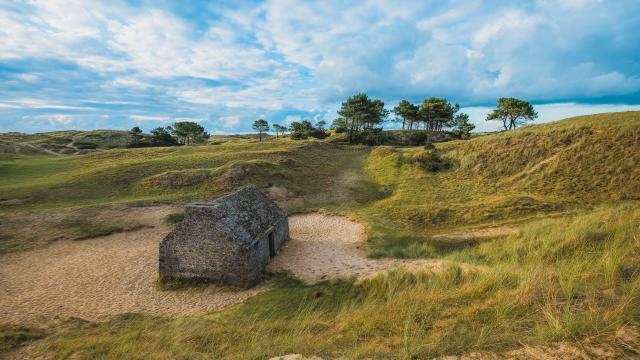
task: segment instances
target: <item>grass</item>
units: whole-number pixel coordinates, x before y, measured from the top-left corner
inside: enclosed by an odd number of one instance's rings
[[[45,332],[41,329],[23,326],[7,324],[0,324],[0,353],[7,352],[18,348],[28,343],[42,338],[45,336]]]
[[[50,211],[71,206],[139,200],[184,200],[214,197],[253,181],[261,188],[284,187],[295,195],[281,202],[291,212],[319,209],[348,215],[367,223],[372,257],[436,257],[460,264],[439,272],[410,272],[400,268],[368,279],[337,279],[309,286],[281,273],[272,279],[273,289],[220,312],[168,318],[126,313],[88,325],[70,321],[47,330],[47,337],[35,343],[33,352],[59,358],[212,358],[261,359],[288,353],[349,358],[427,358],[447,354],[510,350],[523,344],[538,345],[561,341],[610,341],[619,327],[640,327],[640,169],[637,165],[640,152],[640,114],[635,112],[583,117],[460,141],[437,143],[434,150],[421,147],[350,147],[314,141],[300,143],[284,139],[259,142],[249,139],[234,139],[215,146],[118,150],[73,157],[7,157],[0,162],[0,198],[28,200],[2,209],[8,214],[20,214],[26,210]],[[505,224],[519,227],[518,233],[496,239],[444,246],[431,238],[438,233]]]
[[[307,185],[306,179],[315,178],[317,182],[326,182],[341,171],[357,157],[366,156],[369,150],[362,147],[348,147],[317,142],[297,142],[283,139],[276,141],[235,141],[213,146],[126,149],[76,156],[58,157],[6,156],[0,160],[0,199],[28,199],[23,203],[2,209],[8,211],[54,208],[142,200],[177,200],[204,199],[218,196],[248,183],[256,183],[259,187],[284,186],[305,200],[312,198],[314,203],[328,203],[332,200],[311,195],[317,190]],[[239,170],[248,169],[246,174],[236,174]],[[309,207],[315,204],[304,204],[298,207]],[[322,160],[332,158],[330,162]]]
[[[185,215],[184,212],[176,212],[178,213],[174,213],[168,214],[165,218],[165,222],[169,224],[174,225],[184,220]]]
[[[600,208],[591,214],[580,215],[572,219],[540,220],[525,226],[519,234],[449,254],[447,258],[467,261],[482,265],[477,270],[465,271],[458,267],[435,273],[412,273],[399,269],[367,280],[341,279],[308,286],[285,276],[276,277],[274,289],[241,305],[206,315],[166,318],[138,315],[120,315],[90,327],[67,326],[41,341],[39,350],[60,357],[74,356],[78,358],[235,358],[257,359],[294,352],[328,357],[367,358],[428,358],[439,355],[486,350],[498,351],[517,347],[521,342],[533,345],[559,341],[611,336],[620,326],[636,325],[640,316],[640,287],[638,251],[640,247],[640,210],[636,203]]]

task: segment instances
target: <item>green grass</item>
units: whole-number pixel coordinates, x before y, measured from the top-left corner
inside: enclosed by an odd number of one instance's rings
[[[296,142],[284,139],[259,143],[254,141],[235,141],[213,146],[129,149],[115,150],[78,156],[56,157],[7,156],[0,161],[0,199],[27,199],[26,203],[2,209],[8,211],[89,205],[140,200],[175,200],[204,199],[219,196],[247,183],[254,183],[260,187],[283,186],[306,200],[312,198],[313,202],[326,203],[331,202],[312,195],[316,190],[308,185],[307,179],[314,178],[318,182],[327,181],[352,163],[354,157],[360,158],[368,153],[369,149],[360,147],[348,147],[317,142]],[[249,168],[245,177],[223,177],[226,171]],[[314,204],[305,204],[297,208],[305,208]]]
[[[521,342],[533,345],[565,340],[573,341],[587,337],[605,338],[624,325],[637,325],[640,318],[640,258],[640,209],[636,203],[600,208],[591,214],[580,215],[572,219],[542,220],[529,224],[519,234],[450,254],[448,258],[469,261],[479,265],[478,269],[465,271],[458,267],[436,273],[410,273],[401,269],[358,282],[351,279],[335,280],[308,287],[289,277],[277,277],[273,290],[227,310],[203,315],[169,318],[135,315],[117,316],[91,327],[65,326],[40,343],[40,351],[59,357],[73,356],[80,358],[235,358],[257,359],[294,352],[331,358],[342,356],[349,358],[427,358],[444,354],[455,354],[484,350],[498,351],[518,347]]]
[[[629,112],[576,118],[512,131],[437,144],[434,151],[419,147],[351,147],[315,141],[268,140],[262,143],[242,138],[212,146],[118,150],[73,157],[7,157],[0,162],[0,199],[27,198],[25,203],[2,208],[8,214],[30,209],[51,209],[88,204],[121,202],[144,199],[163,200],[207,199],[252,182],[262,188],[285,187],[295,195],[281,203],[291,212],[319,209],[348,215],[367,224],[372,257],[436,257],[460,264],[438,272],[411,272],[399,269],[367,279],[337,279],[310,286],[280,273],[271,280],[273,289],[223,311],[189,316],[165,317],[125,314],[88,324],[71,321],[50,328],[47,337],[37,342],[33,351],[57,358],[204,358],[261,359],[288,353],[349,358],[429,358],[440,355],[513,349],[524,344],[537,345],[560,341],[610,341],[619,327],[640,325],[640,169],[640,112]],[[444,246],[431,238],[437,233],[503,224],[520,227],[518,233],[498,239]]]
[[[23,326],[7,324],[0,324],[0,355],[4,352],[8,352],[23,346],[28,343],[42,338],[45,336],[45,332],[41,329]]]

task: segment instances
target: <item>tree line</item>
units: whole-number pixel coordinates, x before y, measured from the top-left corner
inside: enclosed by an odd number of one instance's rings
[[[427,141],[430,133],[441,133],[446,131],[461,139],[469,138],[475,126],[470,120],[467,114],[460,112],[460,105],[452,103],[444,98],[430,97],[417,104],[402,99],[391,111],[385,108],[384,102],[379,99],[371,99],[366,93],[357,93],[342,103],[338,113],[339,117],[332,121],[329,129],[337,133],[346,133],[349,143],[378,144],[383,134],[383,122],[390,121],[400,124],[401,129],[410,131],[421,142]],[[191,145],[206,142],[209,136],[204,127],[194,122],[176,122],[173,126],[159,127],[152,130],[150,135],[145,135],[140,128],[136,126],[130,130],[130,147]],[[500,98],[497,102],[497,107],[487,115],[486,121],[501,121],[505,130],[514,129],[538,117],[537,113],[529,102],[514,98]],[[326,129],[327,121],[320,120],[313,124],[308,120],[290,122],[289,126],[278,124],[271,125],[277,138],[289,133],[289,137],[296,140],[312,138],[322,139],[330,136]],[[259,142],[271,129],[266,119],[257,119],[251,126],[258,134]],[[392,119],[388,119],[391,114],[396,116]]]
[[[210,135],[206,132],[204,127],[194,122],[177,122],[172,126],[162,127],[158,127],[152,130],[150,135],[145,135],[140,127],[136,126],[129,131],[129,139],[128,147],[166,146],[190,145],[204,143],[209,139]]]

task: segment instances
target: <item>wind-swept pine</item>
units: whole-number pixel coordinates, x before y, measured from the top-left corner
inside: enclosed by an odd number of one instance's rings
[[[367,94],[359,93],[347,99],[347,101],[343,102],[341,108],[338,112],[346,121],[349,135],[349,141],[353,143],[353,137],[355,133],[365,130],[372,130],[374,126],[383,122],[388,115],[388,111],[384,107],[384,101],[377,99],[373,100],[369,98]]]
[[[172,146],[177,145],[176,139],[171,135],[172,129],[171,127],[157,127],[151,131],[152,138],[151,139],[153,146]]]
[[[262,138],[262,134],[268,131],[269,130],[269,126],[267,121],[263,119],[258,119],[253,123],[252,128],[257,131],[258,131],[259,136],[259,140],[261,143]]]
[[[279,124],[275,124],[273,125],[272,125],[276,132],[276,137],[277,139],[279,135],[284,135],[284,133],[287,129],[287,127]]]
[[[453,124],[455,114],[459,111],[460,107],[458,104],[452,105],[449,101],[444,98],[440,98],[430,97],[432,98],[425,99],[421,105],[419,111],[419,118],[424,125],[426,130],[431,131],[441,131],[445,127],[451,127]]]
[[[402,119],[402,129],[405,130],[405,128],[410,130],[413,129],[413,125],[419,120],[419,107],[406,100],[402,100],[393,110],[394,114]]]
[[[466,139],[470,138],[471,134],[470,134],[473,129],[475,129],[475,125],[469,121],[469,115],[463,113],[459,113],[461,114],[456,115],[453,122],[453,131],[458,137],[462,139]]]
[[[136,126],[129,131],[130,141],[127,146],[130,147],[139,147],[143,146],[143,142],[142,142],[144,135],[143,137],[143,132],[140,127]]]
[[[343,133],[347,132],[347,123],[345,119],[343,118],[337,118],[333,120],[331,124],[330,129],[335,131],[337,133]]]
[[[486,117],[486,121],[501,120],[503,123],[504,130],[514,129],[519,125],[524,125],[528,121],[532,121],[539,116],[531,104],[526,101],[514,98],[499,98],[497,104],[499,105]]]
[[[176,139],[179,144],[184,145],[190,145],[204,142],[209,138],[209,134],[205,131],[204,127],[194,122],[176,122],[171,130],[172,134]]]
[[[320,130],[323,131],[324,131],[325,127],[327,123],[325,120],[320,120],[316,122],[315,127]]]

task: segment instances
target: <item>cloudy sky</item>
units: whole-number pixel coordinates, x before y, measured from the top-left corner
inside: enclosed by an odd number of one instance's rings
[[[520,1],[489,0],[413,1],[280,1],[254,2],[230,1],[111,0],[106,2],[66,0],[19,1],[0,0],[0,131],[46,131],[63,129],[128,128],[138,124],[145,130],[183,120],[199,121],[211,132],[247,132],[253,120],[261,116],[273,123],[285,123],[299,118],[334,119],[341,100],[361,90],[393,107],[401,98],[417,102],[429,96],[445,97],[462,105],[481,129],[491,128],[482,121],[487,110],[501,96],[519,97],[535,103],[543,121],[584,113],[640,109],[640,2],[636,0],[542,0]]]

